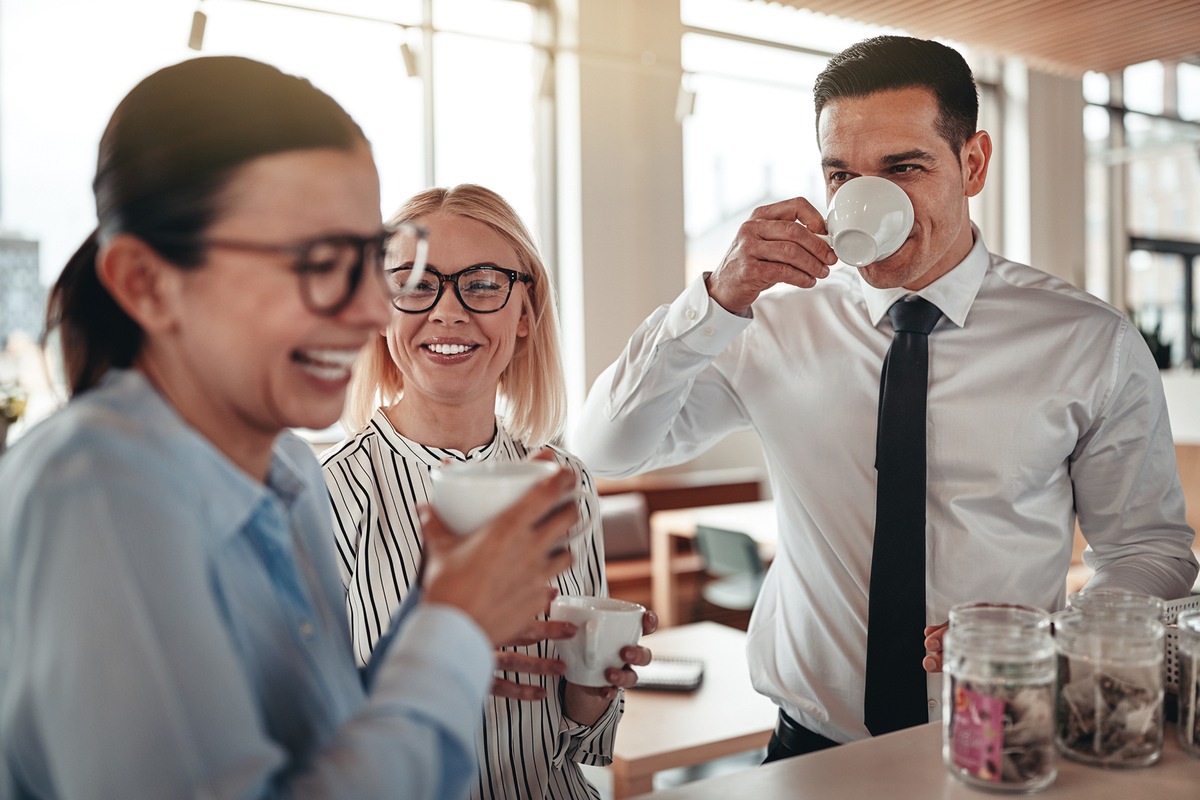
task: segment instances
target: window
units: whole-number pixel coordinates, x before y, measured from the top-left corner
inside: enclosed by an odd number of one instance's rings
[[[1089,290],[1128,310],[1145,335],[1161,341],[1164,365],[1200,364],[1195,308],[1200,304],[1200,292],[1195,291],[1195,273],[1191,277],[1193,297],[1184,297],[1189,281],[1186,271],[1200,268],[1200,258],[1186,253],[1200,251],[1200,109],[1195,99],[1200,88],[1200,69],[1194,65],[1151,62],[1132,66],[1115,75],[1088,74],[1084,81],[1085,110],[1083,124],[1088,143],[1087,210]]]
[[[96,223],[90,187],[99,138],[116,104],[135,83],[158,68],[200,55],[243,55],[306,77],[341,103],[367,133],[381,174],[382,212],[386,217],[408,196],[426,186],[481,182],[505,196],[535,233],[545,218],[538,204],[546,201],[536,149],[554,146],[537,127],[543,49],[533,43],[539,12],[533,3],[516,0],[308,0],[298,3],[237,0],[63,0],[0,0],[0,310],[0,383],[19,375],[31,392],[29,420],[46,414],[58,403],[40,371],[28,368],[30,340],[39,336],[46,288]],[[206,16],[202,54],[187,48],[193,13],[199,8]]]
[[[738,228],[755,207],[799,194],[823,198],[821,172],[809,102],[804,102],[812,86],[764,81],[749,76],[698,71],[689,78],[689,89],[697,95],[695,110],[684,127],[685,221],[689,280],[719,264]],[[752,64],[773,75],[814,75],[825,59],[786,51],[760,51],[759,46],[689,34],[682,43],[685,64]]]

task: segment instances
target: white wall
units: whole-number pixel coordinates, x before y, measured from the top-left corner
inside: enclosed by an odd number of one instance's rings
[[[1029,89],[1029,191],[1028,213],[1030,218],[1031,264],[1081,287],[1085,286],[1085,139],[1083,129],[1084,104],[1081,81],[1030,71],[1028,75]]]
[[[988,244],[1011,259],[1031,265],[1083,288],[1085,281],[1084,210],[1085,140],[1082,125],[1084,103],[1081,81],[1029,70],[1022,63],[1010,61],[1005,66],[1002,85],[1004,116],[1003,134],[999,141],[1001,170],[991,178],[1003,180],[1003,235]]]
[[[685,253],[683,206],[682,131],[673,114],[680,80],[680,44],[682,29],[677,0],[568,0],[559,4],[563,49],[557,56],[559,123],[559,258],[565,323],[582,333],[583,349],[571,354],[572,379],[588,384],[619,354],[627,337],[650,311],[674,298],[683,286]]]
[[[1200,445],[1200,371],[1177,369],[1163,373],[1163,381],[1174,439],[1177,444],[1185,444]]]

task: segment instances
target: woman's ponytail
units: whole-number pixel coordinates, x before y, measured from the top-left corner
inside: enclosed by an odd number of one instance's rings
[[[98,278],[96,264],[99,247],[99,231],[93,231],[68,262],[51,291],[48,302],[46,325],[47,334],[59,329],[63,364],[69,395],[74,396],[94,387],[108,369],[130,367],[138,351],[143,337],[141,329],[119,306]]]
[[[350,151],[366,142],[361,130],[336,102],[305,80],[243,57],[200,57],[160,70],[140,82],[117,106],[100,140],[94,189],[99,230],[136,236],[179,270],[199,267],[205,259],[204,233],[220,213],[228,185],[241,167],[260,157],[283,152],[334,147]],[[131,367],[143,343],[145,333],[118,305],[96,275],[101,236],[94,231],[69,261],[51,291],[47,312],[47,333],[60,331],[63,366],[70,396],[95,387],[107,369]]]

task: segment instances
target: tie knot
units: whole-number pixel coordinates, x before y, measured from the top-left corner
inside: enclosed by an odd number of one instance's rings
[[[909,299],[902,299],[894,303],[888,311],[895,332],[906,332],[923,334],[928,335],[935,326],[942,314],[936,305],[920,297],[915,296]]]

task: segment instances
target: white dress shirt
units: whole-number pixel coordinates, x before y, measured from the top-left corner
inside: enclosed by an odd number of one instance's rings
[[[1186,594],[1197,573],[1160,377],[1140,334],[1121,313],[1061,280],[988,253],[976,229],[974,247],[962,263],[919,293],[945,314],[930,336],[927,442],[927,623],[944,622],[952,605],[966,600],[1019,601],[1052,610],[1062,607],[1076,519],[1090,546],[1084,560],[1097,571],[1091,586],[1120,586],[1169,598]],[[853,269],[842,269],[809,291],[780,286],[758,297],[749,319],[731,314],[712,301],[699,279],[671,305],[658,308],[634,334],[624,354],[598,378],[589,395],[572,446],[598,475],[620,477],[691,459],[732,431],[753,427],[762,441],[778,514],[779,546],[751,621],[747,651],[753,684],[801,724],[837,742],[864,738],[863,683],[876,482],[874,459],[880,368],[893,333],[885,311],[908,290],[871,288]],[[940,675],[928,680],[930,719],[941,719]]]
[[[431,472],[446,460],[511,461],[526,458],[527,446],[510,436],[499,420],[494,440],[467,453],[425,446],[398,433],[380,409],[361,432],[323,453],[321,460],[334,511],[334,531],[355,651],[361,663],[367,664],[393,611],[414,589],[420,564],[422,543],[417,505],[430,501]],[[491,696],[484,705],[476,743],[480,772],[470,781],[472,798],[562,798],[570,800],[600,797],[579,768],[579,764],[608,765],[624,701],[621,693],[592,726],[582,726],[565,717],[557,676],[500,673],[505,679],[544,687],[547,696],[537,703]],[[552,582],[561,595],[607,595],[597,493],[590,475],[577,458],[555,448],[556,461],[577,474],[580,519],[571,533],[582,533],[569,544],[574,557],[573,565]],[[556,643],[544,641],[508,650],[537,657],[557,657]]]

